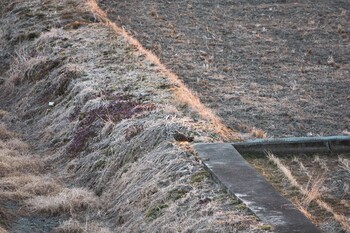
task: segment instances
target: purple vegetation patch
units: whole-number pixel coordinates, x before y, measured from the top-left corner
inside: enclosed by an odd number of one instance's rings
[[[72,139],[68,145],[67,150],[70,154],[75,155],[83,150],[87,143],[89,139],[94,137],[97,135],[97,131],[100,127],[96,125],[92,125],[99,120],[107,121],[111,121],[115,123],[119,122],[124,119],[128,119],[132,117],[137,114],[148,111],[151,111],[155,109],[155,104],[145,104],[130,100],[117,100],[119,101],[114,101],[105,106],[101,106],[91,110],[86,113],[81,113],[80,118],[81,118],[75,131]]]

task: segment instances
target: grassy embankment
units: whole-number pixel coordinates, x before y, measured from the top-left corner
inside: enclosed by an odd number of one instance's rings
[[[153,56],[109,21],[104,12],[100,11],[94,1],[72,0],[53,1],[19,0],[2,6],[0,38],[1,100],[0,107],[7,111],[2,121],[12,132],[2,127],[6,136],[2,141],[2,155],[4,170],[0,180],[7,189],[1,190],[2,211],[5,221],[1,223],[6,230],[13,231],[30,227],[22,219],[45,219],[46,224],[30,226],[32,231],[81,232],[134,232],[138,231],[157,232],[215,231],[220,232],[260,232],[264,228],[247,209],[213,182],[188,142],[176,142],[171,135],[176,131],[195,137],[195,141],[220,141],[232,135],[209,110],[208,110]],[[8,208],[12,199],[16,208]]]

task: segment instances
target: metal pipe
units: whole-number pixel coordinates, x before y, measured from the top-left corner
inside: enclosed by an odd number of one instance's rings
[[[350,136],[329,136],[325,137],[300,137],[278,138],[259,139],[255,140],[250,140],[243,142],[231,143],[240,153],[259,154],[263,154],[269,152],[281,155],[294,154],[321,153],[343,153],[350,152]]]

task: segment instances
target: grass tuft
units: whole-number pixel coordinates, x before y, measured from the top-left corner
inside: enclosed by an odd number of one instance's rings
[[[57,193],[62,189],[62,186],[56,181],[52,178],[48,177],[29,175],[20,175],[18,176],[14,176],[6,177],[0,180],[0,184],[2,192],[0,192],[0,197],[5,195],[5,196],[9,197],[13,196],[18,197],[31,197],[35,195],[47,195]]]
[[[251,135],[254,137],[259,138],[265,138],[267,137],[267,133],[260,129],[255,129],[255,128],[251,131]]]
[[[36,196],[31,199],[27,200],[26,203],[30,209],[36,212],[42,212],[51,214],[68,213],[76,213],[79,211],[95,206],[97,200],[93,193],[81,188],[74,188],[70,189],[66,188],[59,193],[55,195],[43,196]]]
[[[199,171],[193,174],[191,178],[191,183],[199,183],[210,177],[210,175],[208,171],[204,170],[200,171]]]
[[[29,150],[29,145],[21,140],[17,138],[13,138],[15,139],[11,139],[6,142],[6,146],[7,148],[12,150],[16,150],[20,152],[24,152]]]
[[[0,140],[6,140],[11,138],[15,135],[12,132],[8,131],[6,127],[4,126],[6,125],[0,124]]]
[[[71,218],[71,219],[65,221],[60,224],[53,232],[54,233],[91,233],[89,232],[98,233],[111,233],[111,231],[109,229],[99,226],[99,224],[92,221],[93,222],[88,222],[82,223],[77,220]]]
[[[147,211],[146,216],[148,219],[153,220],[159,217],[163,209],[170,207],[168,205],[164,203],[161,203],[153,207]]]
[[[5,118],[3,117],[8,116],[9,113],[7,111],[0,109],[0,119]]]
[[[20,156],[17,151],[13,151],[16,156],[15,157],[11,154],[7,152],[13,152],[10,150],[1,150],[0,153],[0,177],[9,176],[12,174],[18,174],[22,172],[25,173],[38,173],[42,167],[43,163],[39,160],[32,157],[34,156]]]

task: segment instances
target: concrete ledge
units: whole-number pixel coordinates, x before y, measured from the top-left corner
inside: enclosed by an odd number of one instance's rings
[[[350,152],[350,136],[331,136],[329,137],[305,137],[283,138],[277,138],[256,140],[252,140],[244,142],[235,143],[231,144],[241,153],[259,154],[263,154],[268,151],[280,155],[290,154],[294,154],[321,153],[335,153]]]
[[[292,203],[283,197],[257,172],[251,167],[231,144],[206,144],[195,144],[194,147],[203,161],[205,165],[212,174],[214,178],[218,180],[229,192],[238,198],[265,223],[274,226],[275,232],[284,233],[317,233],[321,231],[312,223],[298,210],[294,207]]]

